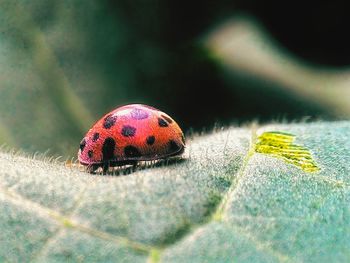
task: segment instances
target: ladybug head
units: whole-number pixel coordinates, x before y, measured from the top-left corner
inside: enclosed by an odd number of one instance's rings
[[[100,162],[101,160],[100,156],[96,153],[98,152],[96,148],[96,142],[94,142],[93,138],[84,137],[80,143],[78,155],[78,158],[81,164],[87,165]]]

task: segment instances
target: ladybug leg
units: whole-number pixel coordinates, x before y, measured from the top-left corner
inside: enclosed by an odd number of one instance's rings
[[[106,175],[110,165],[109,162],[104,162],[103,165],[103,175]]]
[[[133,172],[136,171],[138,163],[139,162],[135,161],[131,163],[132,165],[132,170]]]
[[[91,164],[93,165],[88,165],[87,168],[87,172],[92,173],[90,174],[95,174],[95,172],[100,166],[101,165]]]
[[[136,171],[137,170],[138,162],[136,161],[129,161],[124,164],[126,165],[124,170],[125,174],[124,172],[125,176],[127,174],[129,174]]]

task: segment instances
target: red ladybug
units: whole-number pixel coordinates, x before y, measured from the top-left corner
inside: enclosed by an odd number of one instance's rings
[[[185,146],[185,141],[183,133],[179,126],[173,119],[163,112],[150,106],[139,104],[132,104],[117,108],[104,116],[90,129],[80,143],[80,148],[78,154],[78,158],[81,164],[87,165],[90,172],[93,172],[101,166],[105,174],[109,166],[119,166],[127,164],[134,164],[140,161],[144,161],[162,159],[183,154]]]

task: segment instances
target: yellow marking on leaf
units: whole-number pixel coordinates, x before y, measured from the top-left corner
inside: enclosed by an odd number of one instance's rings
[[[160,261],[160,250],[158,249],[153,248],[155,249],[151,249],[150,253],[150,257],[149,258],[148,263],[156,263]]]
[[[313,159],[309,150],[305,147],[301,145],[297,145],[293,143],[295,139],[295,135],[290,134],[282,132],[273,131],[269,132],[265,132],[257,138],[257,142],[255,146],[255,152],[259,153],[268,154],[281,159],[298,167],[307,172],[316,172],[320,170],[316,163]]]

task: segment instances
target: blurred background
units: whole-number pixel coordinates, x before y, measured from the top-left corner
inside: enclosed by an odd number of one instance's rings
[[[256,120],[263,123],[273,121],[325,120],[348,119],[350,115],[350,41],[348,30],[350,23],[349,8],[345,1],[320,2],[316,4],[291,1],[265,1],[221,0],[215,1],[129,0],[1,0],[0,8],[0,143],[29,152],[43,152],[49,150],[49,155],[75,156],[81,139],[94,122],[115,107],[128,103],[142,103],[151,105],[168,113],[178,122],[185,132],[211,130],[214,125],[240,124]]]

